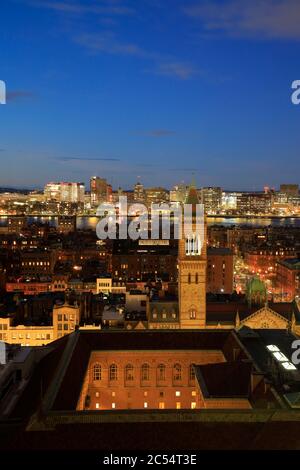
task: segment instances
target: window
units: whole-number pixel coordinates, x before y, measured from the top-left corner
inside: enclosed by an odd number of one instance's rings
[[[134,379],[134,372],[133,374],[134,369],[132,364],[127,364],[125,368],[125,380],[128,381],[133,381]]]
[[[176,409],[180,409],[181,407],[181,403],[180,402],[176,402]]]
[[[196,310],[195,308],[191,308],[189,312],[190,314],[190,319],[196,319]]]
[[[114,381],[117,380],[118,370],[117,365],[115,364],[111,364],[109,370],[109,379],[110,381]]]
[[[175,393],[176,397],[180,397],[181,396],[181,392],[180,391],[176,391]]]
[[[116,394],[113,390],[112,395],[113,398],[114,396],[115,398]]]
[[[146,402],[144,402],[144,408],[148,408],[148,403]]]
[[[96,381],[97,381],[101,380],[101,365],[99,364],[95,364],[93,370],[93,380]]]
[[[182,379],[181,366],[180,364],[176,363],[173,368],[173,379],[174,381],[178,381]]]
[[[116,404],[114,403],[112,403],[112,409],[115,409],[116,408]]]
[[[143,381],[147,381],[149,380],[149,376],[150,368],[148,364],[143,364],[141,368],[141,380]]]
[[[196,407],[196,402],[191,402],[191,409],[195,409]]]
[[[96,392],[95,395],[98,399],[99,396],[99,392]]]
[[[191,393],[191,394],[194,398],[196,396],[196,392],[194,389]]]
[[[96,403],[96,409],[99,409],[100,407],[99,403]]]
[[[165,379],[165,365],[163,364],[159,364],[157,367],[157,380],[160,381],[164,381]]]
[[[165,407],[165,403],[163,402],[159,402],[159,409],[164,409]]]
[[[189,380],[192,381],[195,379],[195,372],[193,364],[190,364],[189,369]]]
[[[197,285],[199,281],[199,277],[197,272],[195,278],[195,282]]]
[[[191,275],[189,272],[188,277],[188,284],[191,284]]]

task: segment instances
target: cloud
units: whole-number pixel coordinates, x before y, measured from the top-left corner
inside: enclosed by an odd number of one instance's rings
[[[230,0],[220,3],[215,0],[210,1],[206,0],[184,7],[185,14],[192,18],[200,20],[206,32],[220,32],[231,37],[248,37],[270,39],[300,39],[300,4],[299,0]]]
[[[146,131],[140,131],[135,133],[135,135],[150,137],[164,137],[174,135],[176,134],[176,132],[171,130],[165,129],[152,129],[154,130]]]
[[[158,75],[174,77],[178,78],[182,80],[186,80],[190,78],[196,74],[199,73],[196,69],[189,65],[184,63],[178,62],[160,62],[157,67],[153,72]]]
[[[29,6],[30,5],[34,7],[43,8],[55,11],[64,13],[77,14],[81,15],[83,14],[106,15],[129,15],[134,13],[133,9],[128,7],[122,6],[117,3],[113,3],[105,1],[101,2],[101,5],[94,3],[88,5],[83,2],[65,1],[42,1],[34,0],[29,2]]]
[[[145,57],[148,55],[145,51],[135,44],[132,43],[122,42],[117,39],[114,33],[105,31],[106,32],[94,34],[90,33],[85,33],[77,36],[73,38],[74,42],[82,46],[93,52],[105,53],[112,54],[127,55]]]
[[[75,161],[105,161],[114,162],[118,162],[121,160],[118,158],[111,158],[93,157],[59,157],[54,159],[62,161],[66,162]]]
[[[32,98],[34,95],[34,93],[29,91],[23,90],[15,90],[13,91],[7,91],[6,98],[8,102],[11,101],[15,101],[19,99],[26,98]]]

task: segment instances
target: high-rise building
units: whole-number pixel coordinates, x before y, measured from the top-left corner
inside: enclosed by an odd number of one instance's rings
[[[91,203],[92,207],[94,207],[98,206],[101,202],[106,202],[108,197],[108,185],[106,179],[98,177],[99,176],[93,176],[90,180]]]
[[[134,201],[141,202],[143,202],[145,199],[145,192],[143,184],[142,184],[139,182],[137,182],[134,187]]]
[[[73,203],[83,203],[84,201],[85,187],[84,183],[72,182],[59,182],[61,183],[53,182],[45,184],[44,193],[46,201],[53,201]]]
[[[280,192],[285,194],[288,196],[298,196],[299,194],[299,185],[297,184],[281,184],[280,187]]]
[[[222,202],[222,189],[219,187],[205,187],[201,189],[201,201],[204,205],[204,209],[206,213],[210,214],[214,214],[218,213],[221,208]]]

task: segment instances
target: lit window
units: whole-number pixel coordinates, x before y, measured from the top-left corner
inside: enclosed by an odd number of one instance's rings
[[[148,408],[148,403],[146,402],[144,402],[144,408]]]
[[[181,396],[181,392],[180,391],[176,391],[175,393],[176,397],[180,397]]]
[[[164,409],[165,407],[165,403],[163,402],[159,402],[159,409]]]
[[[147,397],[148,396],[148,392],[146,391],[144,391],[144,397]]]
[[[97,397],[99,397],[99,392],[96,392],[95,395]]]
[[[191,409],[195,409],[196,407],[196,402],[191,402]]]
[[[196,396],[196,392],[194,389],[191,393],[192,396]]]
[[[113,398],[114,396],[115,398],[116,394],[113,390],[112,395]]]
[[[180,409],[181,407],[181,403],[180,402],[176,402],[176,409]]]
[[[114,403],[112,403],[112,409],[115,409],[116,408],[116,404]]]
[[[100,407],[99,403],[96,403],[96,409],[99,409]]]

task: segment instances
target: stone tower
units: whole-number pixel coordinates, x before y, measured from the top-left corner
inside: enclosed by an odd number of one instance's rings
[[[184,204],[191,204],[193,209],[191,219],[193,230],[193,234],[185,235],[183,226],[181,238],[178,244],[178,267],[179,269],[178,276],[179,308],[180,328],[184,329],[193,328],[205,328],[206,320],[206,273],[207,257],[206,242],[207,238],[206,229],[206,220],[203,214],[202,224],[196,229],[196,206],[199,202],[195,185],[191,184]]]

